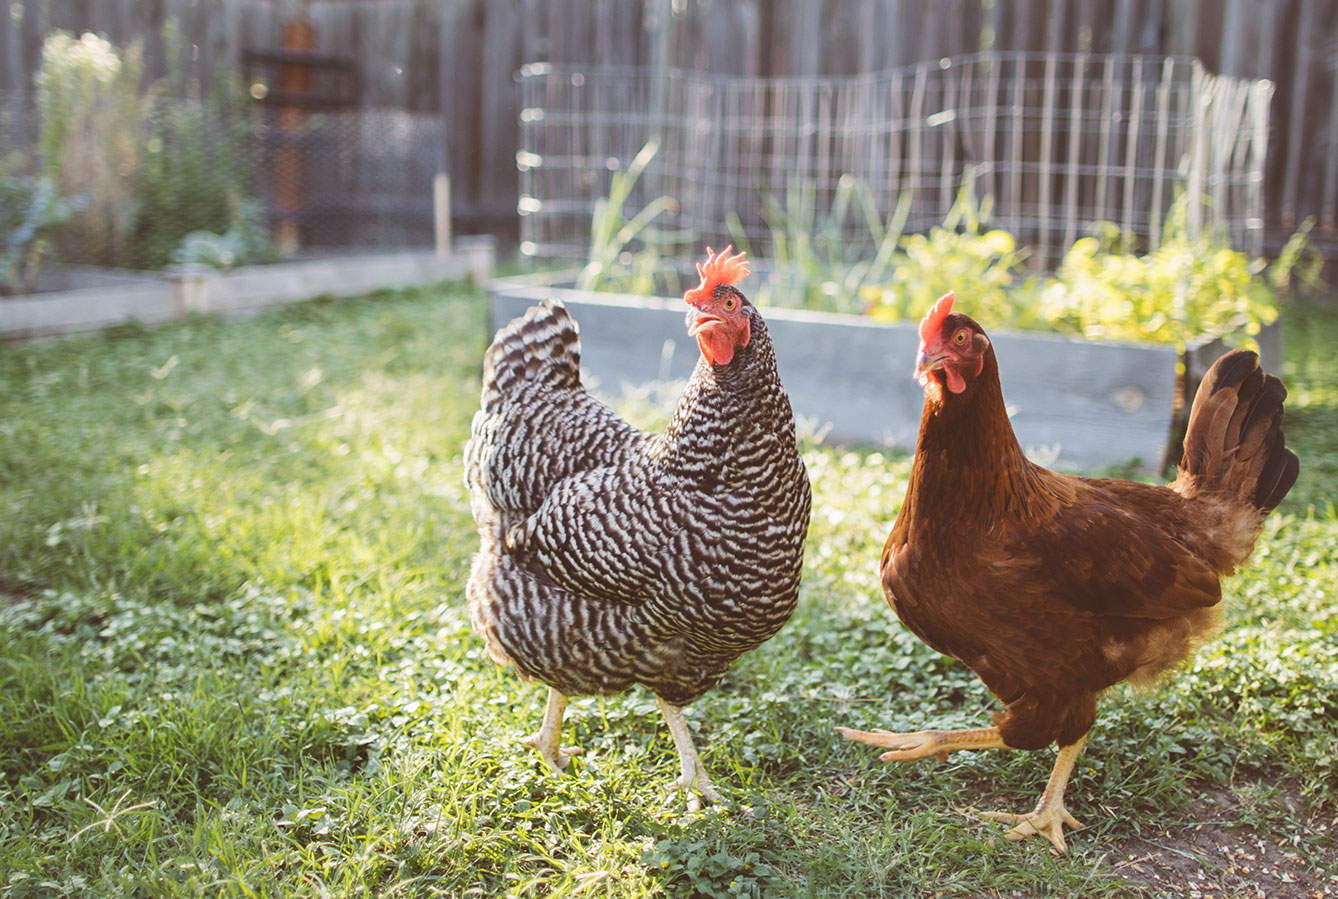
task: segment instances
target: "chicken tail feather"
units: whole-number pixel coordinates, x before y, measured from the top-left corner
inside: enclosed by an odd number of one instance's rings
[[[1281,424],[1286,390],[1279,379],[1262,371],[1256,353],[1238,348],[1219,358],[1207,372],[1196,394],[1187,428],[1180,480],[1192,482],[1199,490],[1208,490],[1239,498],[1265,515],[1276,507],[1293,485],[1300,469],[1296,455],[1285,446]]]
[[[556,389],[580,387],[580,345],[578,328],[559,299],[548,298],[497,332],[484,357],[483,370],[482,408],[484,412],[493,413],[500,409],[504,397],[524,381],[539,380]]]

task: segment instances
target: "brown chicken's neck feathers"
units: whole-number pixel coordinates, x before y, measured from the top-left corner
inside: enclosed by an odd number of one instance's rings
[[[1017,514],[1025,498],[1035,491],[1042,471],[1027,460],[1015,436],[1005,407],[993,346],[987,349],[981,373],[968,381],[966,391],[956,395],[947,391],[937,377],[928,385],[908,492],[894,532],[904,532],[915,523],[985,521],[998,514]]]

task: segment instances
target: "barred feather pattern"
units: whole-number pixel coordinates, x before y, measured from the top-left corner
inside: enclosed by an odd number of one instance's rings
[[[636,430],[584,390],[579,379],[579,338],[575,324],[559,301],[550,299],[499,331],[486,357],[482,401],[466,451],[466,476],[480,539],[467,591],[473,621],[495,659],[568,695],[610,694],[640,682],[676,706],[695,700],[723,676],[733,661],[779,632],[795,608],[811,500],[807,475],[795,445],[794,421],[764,322],[751,306],[751,338],[728,365],[714,367],[701,358],[665,432],[651,435]]]

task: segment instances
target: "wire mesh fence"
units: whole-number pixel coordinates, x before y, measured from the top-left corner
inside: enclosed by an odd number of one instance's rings
[[[89,160],[110,159],[108,134],[68,129],[58,151],[42,143],[43,123],[30,98],[0,91],[0,178],[29,180],[46,173],[78,209],[74,220],[51,230],[55,262],[157,269],[201,247],[218,249],[244,242],[256,257],[329,252],[337,249],[432,246],[434,240],[432,184],[443,165],[444,123],[439,115],[387,109],[309,110],[283,106],[221,104],[153,95],[141,105],[138,120],[118,130],[114,142],[132,145],[116,154],[113,165],[94,164]],[[114,213],[92,215],[100,196],[125,198]],[[215,232],[220,241],[182,242],[195,232]]]
[[[666,255],[696,254],[702,242],[724,244],[745,235],[755,253],[765,255],[793,225],[840,226],[855,249],[871,242],[870,209],[886,225],[901,202],[906,231],[921,231],[942,221],[965,179],[992,205],[991,222],[1032,247],[1035,262],[1050,265],[1096,222],[1111,221],[1155,249],[1170,205],[1183,191],[1191,230],[1209,223],[1226,229],[1235,247],[1258,253],[1263,245],[1262,195],[1270,82],[1209,75],[1195,59],[1079,54],[994,53],[940,60],[866,76],[838,78],[749,78],[673,70],[528,66],[521,73],[520,199],[522,251],[540,259],[581,260],[589,252],[591,213],[647,141],[657,142],[658,152],[635,186],[626,206],[639,209],[660,195],[673,198],[677,208],[640,236]],[[851,209],[851,184],[859,202]]]
[[[272,110],[259,121],[254,133],[258,172],[252,180],[280,234],[290,226],[299,232],[300,245],[314,247],[430,246],[433,241],[432,182],[443,163],[444,124],[440,116],[393,109],[308,112],[296,123],[282,110]]]

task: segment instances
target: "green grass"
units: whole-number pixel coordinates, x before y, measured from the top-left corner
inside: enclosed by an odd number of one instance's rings
[[[462,592],[474,540],[459,457],[477,401],[479,360],[487,338],[482,294],[450,287],[297,307],[238,323],[211,320],[42,344],[0,346],[0,808],[0,895],[645,896],[1172,895],[1187,883],[1206,895],[1289,895],[1256,867],[1228,862],[1227,849],[1266,847],[1310,890],[1337,889],[1334,817],[1338,772],[1338,528],[1338,384],[1331,365],[1338,315],[1304,307],[1289,314],[1288,439],[1302,457],[1302,481],[1268,525],[1256,563],[1229,583],[1225,630],[1159,692],[1110,694],[1069,792],[1069,806],[1088,826],[1070,837],[1070,855],[1056,859],[1039,839],[1012,845],[969,810],[1031,808],[1053,761],[1052,752],[957,754],[949,763],[887,766],[836,736],[833,726],[972,726],[987,719],[991,700],[970,672],[926,648],[896,623],[877,591],[876,560],[910,472],[906,457],[808,447],[816,503],[800,606],[791,624],[688,712],[708,766],[729,802],[690,816],[666,786],[676,771],[674,750],[648,692],[572,702],[566,734],[587,749],[568,777],[551,777],[518,741],[538,725],[544,690],[492,665],[469,626]]]

